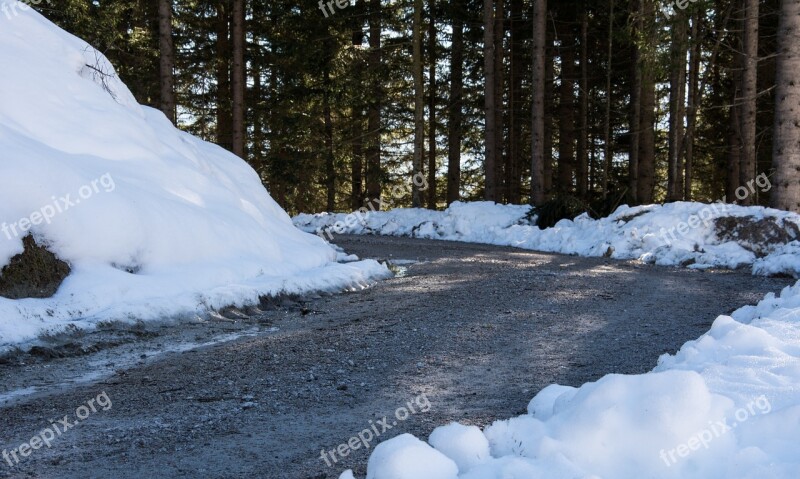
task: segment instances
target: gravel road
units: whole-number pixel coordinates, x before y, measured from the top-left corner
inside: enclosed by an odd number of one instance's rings
[[[790,280],[753,277],[746,272],[698,271],[650,266],[637,263],[546,254],[501,247],[402,238],[341,236],[335,242],[358,256],[392,261],[398,276],[361,291],[320,297],[286,298],[241,311],[231,309],[210,320],[108,326],[92,333],[50,338],[31,351],[8,354],[0,358],[0,449],[16,450],[19,461],[0,461],[1,477],[118,478],[176,477],[181,478],[335,478],[348,467],[363,478],[369,453],[364,447],[406,431],[425,438],[435,426],[456,420],[480,426],[523,413],[530,398],[551,382],[576,386],[609,373],[643,373],[653,368],[659,355],[673,352],[708,329],[713,319],[790,284]],[[52,427],[60,428],[48,447],[31,438]],[[375,438],[340,447],[365,430],[378,431]],[[64,416],[74,426],[61,432]],[[23,444],[41,447],[29,451]]]

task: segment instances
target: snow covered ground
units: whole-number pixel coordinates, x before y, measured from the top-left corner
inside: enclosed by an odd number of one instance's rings
[[[800,316],[800,283],[786,289],[777,297],[770,293],[756,306],[746,306],[727,316],[718,316],[708,334],[685,344],[675,356],[663,355],[654,371],[640,375],[610,375],[577,388],[553,385],[542,390],[528,405],[528,414],[496,422],[483,430],[454,423],[435,429],[426,443],[406,433],[376,446],[368,463],[367,479],[490,479],[575,478],[638,479],[642,478],[707,479],[751,478],[794,479],[800,476]],[[345,471],[340,479],[353,479],[352,471]]]
[[[747,207],[720,203],[708,204],[684,202],[634,207],[621,206],[609,217],[595,220],[584,214],[573,221],[563,220],[553,227],[542,230],[531,224],[529,206],[501,205],[489,202],[453,203],[445,212],[420,209],[399,209],[383,212],[363,211],[350,214],[300,214],[293,219],[295,225],[307,232],[313,232],[329,240],[337,234],[373,234],[416,237],[511,246],[534,250],[596,257],[605,255],[618,259],[636,259],[661,265],[682,265],[694,268],[718,267],[735,268],[752,265],[754,274],[784,274],[800,277],[800,215],[761,207]]]
[[[0,347],[71,325],[86,327],[106,319],[145,319],[184,314],[200,314],[213,308],[256,301],[259,295],[357,287],[389,273],[384,266],[372,261],[337,264],[337,252],[319,238],[294,229],[289,217],[268,195],[255,172],[245,162],[218,147],[175,129],[161,112],[139,105],[105,58],[85,42],[57,28],[32,9],[16,10],[19,14],[0,20],[0,89],[3,93],[0,115],[0,268],[23,249],[23,237],[29,233],[72,267],[72,272],[52,299],[0,300]],[[0,8],[13,5],[13,0],[0,0]]]

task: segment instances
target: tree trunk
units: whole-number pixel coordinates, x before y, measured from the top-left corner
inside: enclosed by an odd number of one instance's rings
[[[692,197],[693,165],[694,161],[694,140],[697,115],[697,110],[700,104],[699,89],[699,84],[701,60],[701,39],[699,35],[700,30],[699,25],[703,14],[698,11],[694,11],[692,19],[691,34],[691,43],[689,67],[689,85],[687,107],[687,127],[686,134],[683,140],[685,147],[684,190],[683,196],[685,201],[691,201]]]
[[[413,161],[412,176],[417,177],[422,174],[423,168],[424,126],[424,94],[422,48],[422,20],[423,0],[414,0],[413,29],[413,69],[415,109],[414,123],[415,127]],[[419,187],[415,182],[412,186],[412,207],[419,209],[422,205],[422,193]]]
[[[368,71],[370,79],[368,115],[368,128],[366,152],[366,182],[368,201],[372,202],[376,209],[380,207],[382,170],[381,165],[381,120],[382,82],[380,73],[381,65],[381,9],[380,0],[371,0],[369,18],[369,38]]]
[[[741,162],[741,141],[739,135],[740,123],[738,116],[739,108],[735,105],[730,108],[730,112],[728,142],[728,168],[726,180],[726,198],[727,202],[735,202],[735,192],[739,185],[739,170]]]
[[[503,202],[507,196],[503,170],[504,162],[505,138],[504,98],[505,74],[504,66],[505,50],[504,43],[505,33],[505,7],[504,0],[495,0],[496,8],[494,34],[494,72],[495,86],[494,90],[495,98],[495,159],[494,163],[495,193],[495,202]]]
[[[522,147],[522,127],[520,107],[522,99],[522,66],[524,61],[522,45],[524,36],[522,30],[523,0],[511,0],[510,11],[511,18],[510,25],[510,69],[509,92],[509,148],[505,163],[505,172],[506,198],[509,204],[519,204],[521,200],[521,174],[520,170]]]
[[[565,32],[562,36],[560,51],[561,63],[561,79],[559,99],[559,146],[558,169],[558,179],[557,192],[568,194],[573,193],[573,177],[575,169],[575,112],[574,89],[574,39],[571,28],[565,27]]]
[[[430,19],[428,35],[429,67],[429,95],[428,99],[429,121],[429,132],[428,137],[429,141],[428,154],[428,185],[427,194],[428,208],[435,210],[437,207],[437,190],[436,179],[437,165],[436,104],[437,87],[436,80],[436,42],[437,36],[435,22],[435,0],[429,0],[430,15]]]
[[[496,170],[497,154],[496,150],[497,142],[496,88],[497,86],[495,76],[496,69],[495,64],[495,29],[494,4],[493,0],[484,0],[484,52],[485,96],[484,100],[485,122],[485,158],[484,162],[485,176],[485,200],[490,201],[497,201],[497,185]]]
[[[241,158],[245,158],[245,143],[246,139],[245,122],[245,101],[246,77],[245,50],[246,46],[245,5],[245,0],[233,0],[232,17],[232,37],[233,59],[231,79],[232,101],[232,152]]]
[[[335,162],[333,139],[333,127],[330,100],[331,81],[329,69],[326,65],[324,73],[323,109],[325,136],[325,157],[326,183],[326,211],[330,212],[335,210],[336,179]]]
[[[581,199],[586,200],[588,189],[587,185],[588,177],[588,137],[589,133],[588,128],[589,87],[588,76],[588,18],[587,5],[584,1],[583,12],[581,18],[581,33],[580,66],[581,75],[578,95],[580,126],[578,134],[577,149],[577,169],[576,173],[577,181],[578,195]]]
[[[351,107],[352,115],[351,122],[352,154],[351,177],[351,206],[354,211],[364,206],[363,177],[363,137],[364,133],[363,126],[363,112],[361,102],[361,93],[356,93],[357,103]],[[362,47],[364,37],[362,27],[363,23],[363,19],[356,19],[353,27],[352,38],[353,47]],[[355,67],[359,73],[362,65],[360,56],[356,60]],[[356,84],[360,92],[362,86],[360,79],[362,78],[359,74]]]
[[[533,0],[533,4],[532,91],[532,123],[531,127],[532,145],[531,184],[531,204],[536,205],[544,204],[545,198],[544,166],[545,160],[544,142],[545,130],[544,126],[545,118],[545,109],[544,94],[546,75],[545,69],[546,43],[546,26],[547,4],[546,0]]]
[[[640,141],[641,105],[642,81],[642,56],[639,43],[643,41],[642,31],[643,19],[643,4],[640,0],[631,2],[630,6],[633,18],[633,64],[633,84],[631,90],[631,98],[629,127],[631,139],[629,153],[629,169],[628,173],[629,179],[628,187],[629,191],[628,195],[631,206],[638,204],[638,176]]]
[[[606,94],[606,99],[604,129],[604,164],[602,180],[603,200],[607,198],[608,194],[610,170],[612,165],[611,128],[611,116],[612,94],[611,85],[613,61],[613,28],[614,20],[615,0],[610,0],[609,5],[608,45],[607,58],[607,69],[605,90]]]
[[[451,74],[449,118],[448,125],[448,167],[447,200],[448,205],[460,199],[461,154],[462,138],[463,98],[464,37],[463,6],[463,0],[454,0],[453,5],[453,27],[450,70]]]
[[[254,147],[251,153],[251,165],[263,180],[264,157],[263,150],[265,144],[264,131],[262,124],[262,115],[264,110],[260,108],[254,108],[253,115],[253,141]],[[261,64],[254,61],[252,74],[253,78],[253,86],[252,93],[254,98],[263,98]]]
[[[217,144],[230,151],[232,150],[232,115],[231,111],[230,64],[231,51],[230,42],[230,1],[221,0],[216,5],[217,16],[216,21],[216,79],[217,89],[216,130]]]
[[[364,197],[363,186],[363,121],[361,107],[357,106],[352,108],[352,127],[351,131],[352,141],[351,189],[351,206],[354,211],[363,206]]]
[[[682,159],[681,148],[684,134],[686,81],[686,50],[687,18],[684,10],[675,13],[672,29],[673,35],[671,46],[669,119],[668,158],[668,172],[667,201],[679,201],[682,197],[683,192],[682,169]]]
[[[638,187],[637,198],[640,204],[651,204],[654,199],[655,175],[655,119],[656,97],[655,63],[651,49],[656,50],[649,45],[647,51],[641,52],[642,57],[642,84],[640,100],[641,104],[641,111],[639,129],[639,146]],[[640,0],[642,4],[643,18],[643,39],[648,42],[654,42],[656,38],[655,28],[656,18],[654,0]]]
[[[554,100],[555,96],[555,65],[556,49],[554,43],[554,33],[546,25],[547,30],[546,35],[545,61],[544,114],[544,163],[543,167],[544,177],[544,197],[546,201],[552,198],[554,174],[553,140],[554,136],[553,131],[555,112]]]
[[[743,63],[741,92],[742,96],[737,103],[741,107],[739,119],[741,123],[740,133],[742,145],[742,150],[740,160],[739,179],[740,185],[745,185],[756,176],[756,143],[757,83],[759,31],[759,0],[744,0],[745,16],[743,27],[743,47],[742,59]],[[746,205],[752,204],[752,195],[747,195],[744,199],[740,199],[740,203]]]
[[[158,5],[159,39],[160,67],[160,109],[174,125],[176,122],[176,100],[174,86],[174,75],[175,59],[172,32],[172,4],[170,0],[159,0]]]
[[[771,199],[773,207],[800,213],[800,178],[797,173],[800,169],[800,113],[800,83],[796,80],[800,74],[800,0],[782,0],[781,4],[778,40],[777,72],[776,83],[777,84],[773,148],[774,152],[773,165],[776,171]]]

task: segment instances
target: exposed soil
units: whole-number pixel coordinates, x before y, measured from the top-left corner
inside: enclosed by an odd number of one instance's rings
[[[70,273],[70,268],[68,264],[58,258],[44,246],[37,244],[32,235],[27,235],[23,240],[24,251],[11,259],[8,265],[0,269],[0,296],[11,299],[34,298],[47,298],[54,295],[64,280]]]
[[[336,478],[347,467],[363,478],[369,453],[361,447],[329,467],[320,456],[386,418],[391,429],[381,434],[380,441],[407,431],[425,439],[435,426],[456,420],[481,426],[525,412],[528,401],[543,387],[553,382],[576,386],[609,373],[643,373],[654,367],[659,354],[675,352],[683,343],[706,332],[714,318],[789,285],[788,279],[754,277],[743,271],[693,271],[597,258],[583,258],[480,245],[385,237],[337,237],[335,241],[360,257],[393,260],[398,276],[362,291],[314,298],[288,298],[245,311],[231,310],[207,321],[133,325],[115,324],[93,333],[81,333],[38,341],[32,353],[17,351],[0,358],[0,449],[11,451],[66,415],[74,420],[77,408],[105,392],[113,405],[98,411],[13,466],[0,461],[0,476],[77,478],[204,477]],[[398,408],[416,409],[404,422],[395,420]],[[419,400],[423,393],[431,405],[427,413]]]

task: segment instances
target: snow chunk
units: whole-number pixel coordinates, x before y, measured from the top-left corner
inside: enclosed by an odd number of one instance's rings
[[[458,468],[452,460],[426,443],[409,434],[404,434],[379,444],[373,452],[369,460],[367,470],[367,479],[457,479]]]
[[[454,422],[449,425],[436,428],[430,435],[429,442],[434,448],[455,462],[460,472],[466,472],[474,466],[486,461],[490,457],[488,440],[478,427],[459,424]]]

